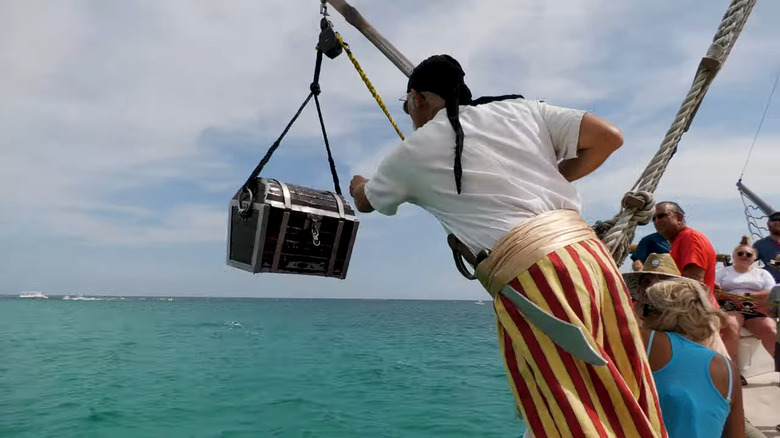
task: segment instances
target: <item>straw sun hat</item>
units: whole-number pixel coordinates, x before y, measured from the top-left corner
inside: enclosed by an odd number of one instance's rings
[[[671,279],[692,280],[689,278],[681,276],[680,272],[670,254],[663,254],[651,253],[647,258],[644,264],[641,271],[626,273],[622,274],[628,289],[632,297],[636,297],[638,291],[641,276],[647,274],[654,274],[665,279]]]

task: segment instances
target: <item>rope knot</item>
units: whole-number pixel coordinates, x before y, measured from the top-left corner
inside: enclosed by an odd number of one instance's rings
[[[317,96],[320,94],[321,90],[319,83],[315,82],[310,85],[310,90],[313,95]]]
[[[623,209],[628,210],[631,214],[631,219],[636,221],[640,225],[646,225],[651,221],[654,207],[655,204],[652,193],[647,191],[639,191],[635,192],[627,192],[621,200],[621,205]]]

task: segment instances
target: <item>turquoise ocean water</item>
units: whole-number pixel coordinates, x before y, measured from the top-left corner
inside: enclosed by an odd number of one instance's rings
[[[2,298],[0,302],[0,437],[476,437],[521,437],[525,427],[517,418],[497,345],[492,306],[465,302],[421,301],[211,299],[67,301]]]

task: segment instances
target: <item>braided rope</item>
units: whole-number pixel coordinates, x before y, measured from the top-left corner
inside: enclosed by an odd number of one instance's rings
[[[336,37],[352,62],[358,73],[388,119],[398,134],[401,140],[405,140],[404,136],[395,122],[389,113],[384,103],[358,62],[347,45],[343,40],[340,34],[336,33]]]
[[[654,205],[652,195],[676,150],[683,133],[687,131],[709,87],[734,46],[757,0],[733,0],[726,12],[705,57],[701,60],[691,87],[680,108],[658,151],[621,203],[621,211],[610,220],[597,222],[593,228],[610,251],[613,259],[620,266],[628,254],[628,249],[634,237],[636,226],[649,223]]]

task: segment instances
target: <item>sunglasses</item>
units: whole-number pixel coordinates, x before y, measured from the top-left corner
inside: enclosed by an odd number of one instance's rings
[[[652,217],[652,221],[654,222],[657,220],[663,219],[671,215],[669,214],[671,213],[660,213],[662,214],[654,215]]]
[[[752,258],[754,254],[751,252],[747,252],[739,251],[735,254],[740,257],[745,257]]]
[[[780,222],[780,217],[772,217],[774,218],[769,218],[768,222]]]
[[[409,114],[408,109],[408,100],[411,96],[412,92],[408,92],[406,96],[399,99],[399,100],[403,102],[402,107],[404,113],[408,115]],[[421,93],[417,94],[424,100],[425,100],[425,96]]]

